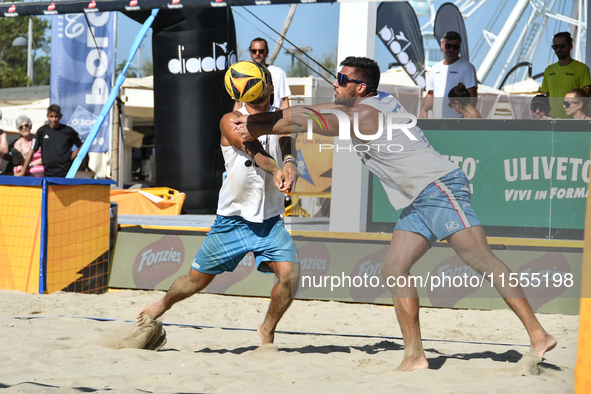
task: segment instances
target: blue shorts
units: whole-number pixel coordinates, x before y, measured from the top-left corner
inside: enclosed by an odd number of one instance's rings
[[[273,273],[267,262],[288,262],[299,263],[299,257],[297,249],[290,235],[285,228],[281,217],[277,216],[260,223],[250,222],[238,216],[225,217],[218,215],[214,224],[207,235],[192,264],[191,268],[199,272],[210,274],[218,274],[228,271],[233,271],[248,252],[253,252],[256,259],[257,270],[267,273]]]
[[[471,196],[469,183],[464,172],[459,168],[427,186],[409,206],[404,209],[394,229],[417,233],[426,237],[433,245],[437,239],[442,240],[460,230],[481,224],[471,205]]]

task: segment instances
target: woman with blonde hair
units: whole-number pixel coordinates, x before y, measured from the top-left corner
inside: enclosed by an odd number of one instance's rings
[[[470,118],[482,118],[482,116],[478,110],[473,106],[472,102],[472,98],[468,90],[464,84],[460,83],[450,90],[448,94],[449,101],[448,106],[453,109],[460,114],[461,114],[464,119]]]
[[[563,106],[567,114],[574,119],[583,120],[587,119],[591,119],[591,116],[588,116],[590,104],[589,103],[591,95],[591,85],[587,85],[582,88],[571,89],[565,96]]]

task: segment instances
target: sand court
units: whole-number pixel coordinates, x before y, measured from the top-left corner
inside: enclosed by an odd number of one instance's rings
[[[483,311],[422,308],[420,316],[429,369],[407,373],[393,372],[403,356],[401,335],[393,308],[374,305],[296,300],[279,323],[274,345],[259,348],[260,340],[256,331],[267,309],[269,299],[198,294],[177,304],[160,319],[165,323],[166,341],[157,352],[134,348],[115,349],[104,346],[106,337],[122,338],[137,331],[135,316],[141,307],[160,298],[164,293],[157,291],[119,291],[98,295],[57,292],[49,295],[28,294],[0,289],[0,386],[8,393],[66,393],[95,392],[102,393],[296,392],[313,391],[317,392],[472,393],[573,393],[579,316],[538,314],[539,321],[558,341],[558,346],[539,364],[524,356],[528,351],[528,336],[517,318],[510,310]],[[157,323],[153,323],[151,334],[142,339],[144,346],[163,335]],[[280,331],[301,333],[287,334]]]

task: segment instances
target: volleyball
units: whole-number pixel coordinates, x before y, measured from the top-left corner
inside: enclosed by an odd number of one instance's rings
[[[249,102],[254,100],[259,97],[264,90],[267,82],[267,77],[263,66],[258,65],[253,62],[247,61],[242,61],[232,64],[225,75],[225,87],[229,95],[236,100],[244,102]]]

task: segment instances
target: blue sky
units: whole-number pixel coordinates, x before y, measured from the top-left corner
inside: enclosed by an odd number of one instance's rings
[[[339,3],[299,4],[287,36],[296,46],[309,46],[314,50],[308,54],[317,59],[336,50],[338,33]],[[279,32],[289,9],[289,5],[270,5],[267,6],[233,7],[234,13],[239,51],[242,50],[242,59],[249,58],[247,49],[252,38],[259,36],[267,39],[272,49],[277,35],[254,17],[248,11],[253,13]],[[472,63],[478,68],[489,47],[486,43],[482,44],[482,28],[495,19],[491,15],[498,15],[497,21],[489,28],[497,35],[511,11],[514,1],[508,0],[502,8],[503,0],[490,0],[466,21]],[[550,19],[533,63],[533,74],[541,73],[550,64],[557,60],[549,47],[554,33],[568,29],[566,24]],[[118,56],[118,63],[126,59],[135,33],[139,30],[140,25],[119,13]],[[500,59],[484,82],[490,85],[494,84],[507,56],[516,43],[517,37],[531,11],[531,7],[528,7]],[[381,41],[377,40],[375,57],[384,72],[389,63],[395,61]],[[558,0],[555,11],[562,11],[569,15],[574,0]],[[282,51],[274,64],[286,69],[290,66],[291,57]],[[142,51],[142,58],[147,59],[151,56],[151,33],[147,34]],[[419,16],[419,23],[422,25],[428,21],[428,16]],[[436,9],[445,1],[434,1]],[[430,47],[437,48],[436,43],[432,42]],[[477,54],[475,50],[479,45],[481,49]],[[284,43],[285,48],[293,45]]]

